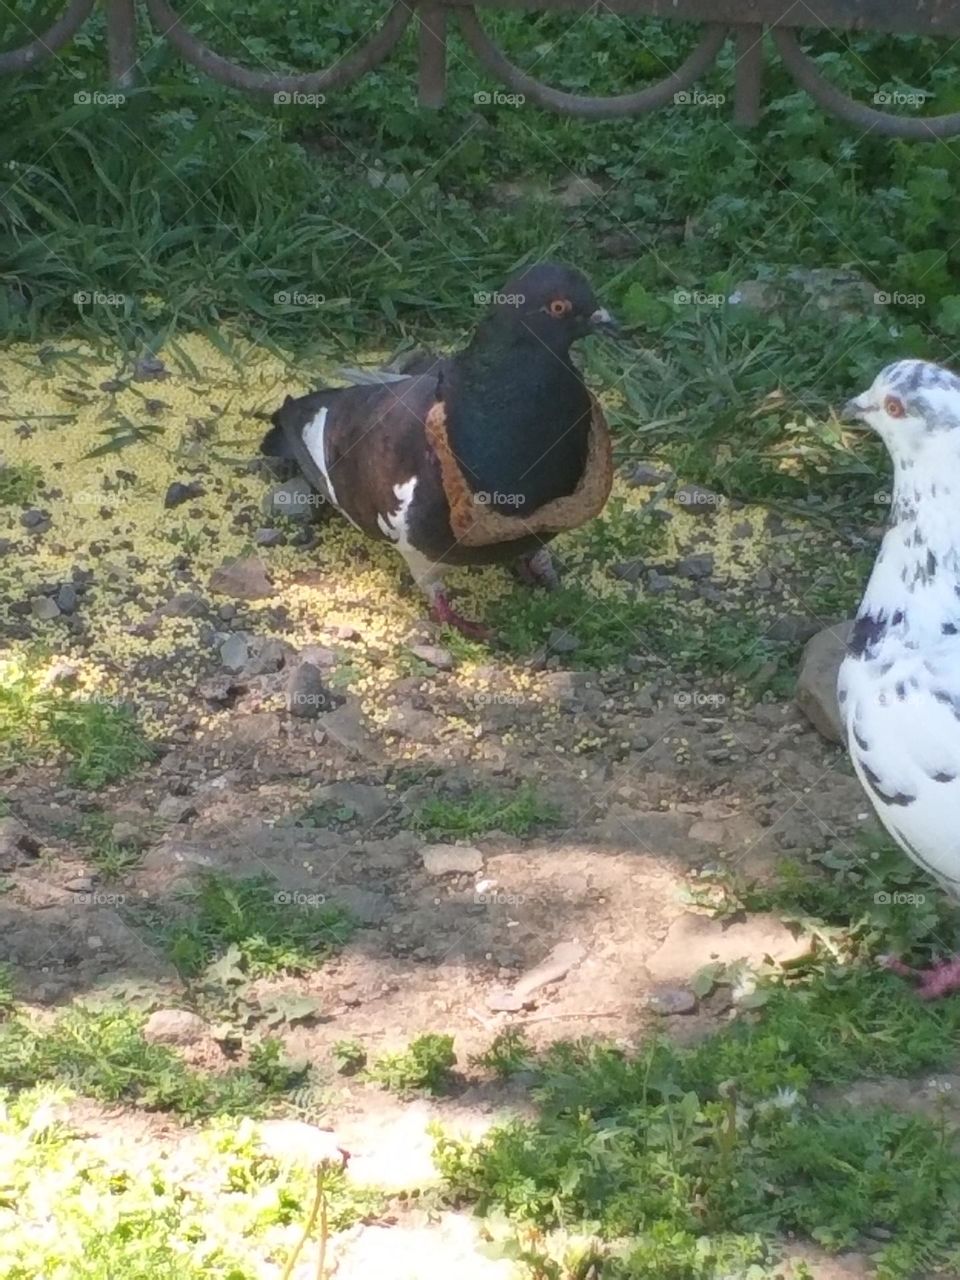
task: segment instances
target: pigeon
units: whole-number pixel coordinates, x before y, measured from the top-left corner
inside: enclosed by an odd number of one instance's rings
[[[359,384],[286,399],[271,419],[274,424],[260,447],[265,455],[292,460],[321,496],[367,536],[393,544],[428,599],[434,619],[478,638],[490,633],[457,613],[443,588],[445,566],[515,561],[524,580],[549,587],[558,582],[546,545],[557,533],[580,526],[600,512],[609,494],[613,476],[610,437],[599,403],[587,388],[569,353],[572,343],[588,334],[614,332],[617,327],[580,271],[559,263],[541,263],[513,275],[499,291],[466,347],[450,357],[420,353],[400,375],[370,376]]]
[[[882,823],[903,851],[953,895],[960,897],[960,377],[942,367],[919,360],[902,360],[883,369],[867,392],[846,404],[843,417],[863,423],[882,438],[895,464],[891,519],[864,595],[838,678],[838,696],[853,766]],[[921,973],[891,959],[890,968],[920,978],[919,994],[928,999],[960,988],[960,957]]]

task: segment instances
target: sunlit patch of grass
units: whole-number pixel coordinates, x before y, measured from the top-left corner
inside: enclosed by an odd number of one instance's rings
[[[33,499],[38,489],[42,474],[39,468],[30,464],[6,464],[0,461],[0,506],[9,505],[25,505]]]
[[[45,688],[40,681],[21,669],[8,666],[0,676],[0,758],[7,761],[64,758],[69,762],[68,779],[80,786],[96,789],[126,776],[155,755],[155,749],[143,736],[133,712],[124,705],[71,694],[62,690]]]

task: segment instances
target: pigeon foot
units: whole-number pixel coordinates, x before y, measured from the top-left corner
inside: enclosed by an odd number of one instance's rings
[[[435,621],[443,625],[451,626],[465,636],[472,639],[487,640],[492,637],[492,630],[464,617],[454,609],[444,591],[436,591],[433,595],[431,602],[431,613]]]
[[[899,958],[892,956],[881,957],[881,962],[894,973],[914,980],[917,984],[916,992],[919,998],[926,1000],[938,999],[954,991],[960,991],[960,955],[946,961],[941,961],[927,969],[918,969],[904,964]]]
[[[547,547],[542,547],[530,554],[518,557],[515,563],[515,571],[520,580],[531,587],[540,587],[549,591],[557,590],[561,584],[560,577]]]

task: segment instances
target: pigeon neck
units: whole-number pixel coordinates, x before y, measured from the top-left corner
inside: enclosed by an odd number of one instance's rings
[[[929,456],[930,450],[921,457],[902,456],[895,459],[894,482],[891,519],[893,526],[900,532],[903,545],[921,551],[925,546],[943,555],[960,553],[960,454],[955,447],[940,447],[934,457]]]

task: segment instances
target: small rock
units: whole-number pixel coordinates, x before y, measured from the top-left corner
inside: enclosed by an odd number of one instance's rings
[[[172,509],[192,499],[203,496],[206,491],[200,482],[185,482],[175,481],[169,485],[165,495],[163,504],[165,509]]]
[[[30,606],[33,616],[42,621],[48,621],[60,617],[61,611],[55,600],[48,597],[34,597],[30,602]]]
[[[60,586],[55,597],[55,602],[61,613],[69,615],[75,612],[78,601],[78,595],[74,586],[70,583],[65,583]]]
[[[367,784],[344,781],[316,787],[311,794],[311,803],[315,805],[327,805],[340,809],[350,809],[356,818],[367,824],[374,823],[391,811],[396,802],[392,796],[382,788]]]
[[[12,815],[0,819],[0,871],[11,871],[39,855],[41,848],[39,842],[34,839],[25,825]]]
[[[646,564],[642,559],[636,558],[631,560],[615,563],[611,568],[611,574],[619,580],[633,583],[642,580],[646,570]]]
[[[319,668],[308,662],[301,662],[292,670],[287,684],[286,697],[286,706],[289,713],[293,716],[306,719],[313,718],[332,710],[338,705],[336,698],[326,686]]]
[[[655,569],[651,569],[648,574],[646,587],[649,593],[655,595],[664,594],[673,590],[675,585],[672,579],[668,576],[662,574]]]
[[[134,823],[127,821],[118,821],[111,827],[111,837],[118,844],[122,846],[135,846],[142,845],[145,841],[142,831]]]
[[[183,1046],[193,1045],[206,1039],[208,1032],[206,1023],[198,1014],[185,1010],[168,1008],[158,1010],[151,1014],[142,1030],[143,1039],[150,1043]]]
[[[774,622],[766,633],[769,639],[791,643],[805,643],[820,631],[820,624],[818,620],[804,615],[785,615]]]
[[[145,381],[164,380],[170,376],[163,361],[158,357],[151,355],[137,359],[134,367],[133,376],[134,381]]]
[[[726,839],[726,829],[722,822],[703,820],[699,820],[692,825],[689,832],[690,839],[704,843],[719,845],[724,843]]]
[[[219,605],[216,612],[219,619],[223,621],[232,621],[237,615],[238,611],[235,605],[229,602],[224,602]]]
[[[82,875],[73,878],[66,883],[64,887],[69,891],[78,894],[82,893],[84,894],[92,892],[94,885],[92,877],[86,875]]]
[[[555,628],[550,632],[547,643],[548,650],[555,654],[566,654],[571,653],[578,649],[580,643],[577,637],[567,630]]]
[[[709,578],[713,574],[715,562],[713,555],[708,553],[692,555],[684,558],[677,562],[675,569],[677,575],[691,579],[702,579]]]
[[[566,208],[577,208],[588,203],[594,203],[604,197],[604,188],[597,182],[591,179],[572,175],[561,183],[555,192],[553,198],[555,203]]]
[[[24,511],[20,517],[20,524],[27,529],[36,528],[44,523],[47,518],[41,510],[34,508]]]
[[[256,530],[254,534],[254,541],[256,545],[267,547],[272,547],[280,545],[284,542],[285,536],[281,530],[274,528],[268,528],[264,527]]]
[[[174,824],[180,824],[188,822],[191,818],[195,817],[197,812],[193,799],[172,795],[166,795],[160,802],[157,808],[157,815],[161,820]]]
[[[767,591],[772,589],[775,585],[775,581],[772,575],[765,569],[761,569],[754,575],[753,582],[754,588],[761,591]]]
[[[648,998],[648,1007],[653,1011],[663,1016],[685,1015],[696,1011],[698,1002],[693,992],[685,988],[676,988],[662,987],[653,991]]]
[[[300,661],[309,663],[314,666],[323,669],[329,669],[336,665],[337,655],[334,650],[321,645],[307,645],[300,650],[299,657]]]
[[[479,849],[469,846],[434,844],[421,849],[421,858],[424,868],[430,875],[439,876],[454,874],[474,874],[483,868],[483,855]]]
[[[209,581],[209,589],[214,593],[228,596],[234,599],[252,600],[266,598],[275,595],[275,589],[258,558],[252,556],[225,563],[214,570]]]
[[[240,632],[234,632],[220,646],[219,653],[222,664],[230,671],[239,672],[246,664],[250,655],[250,650],[247,636]]]
[[[443,671],[450,671],[454,665],[453,655],[445,648],[427,644],[411,645],[410,652],[417,658],[431,666]]]
[[[811,939],[796,934],[776,916],[771,914],[755,914],[742,921],[727,921],[686,912],[673,922],[663,943],[646,961],[646,967],[653,978],[671,985],[687,979],[710,963],[733,964],[740,960],[759,965],[767,958],[780,963],[794,961],[810,953]]]
[[[804,649],[797,681],[795,700],[799,708],[817,731],[830,742],[843,743],[845,736],[837,694],[837,677],[855,624],[852,620],[826,628],[809,640]]]
[[[636,466],[629,478],[628,483],[633,487],[653,487],[664,483],[669,479],[669,475],[647,464],[641,463]]]
[[[243,676],[247,678],[276,673],[284,667],[295,651],[285,641],[275,638],[263,638],[257,637],[249,641],[250,655],[243,669]]]

